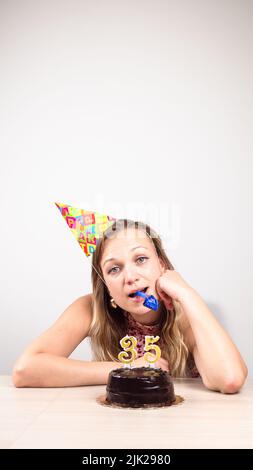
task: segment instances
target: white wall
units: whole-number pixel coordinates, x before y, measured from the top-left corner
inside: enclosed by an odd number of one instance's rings
[[[252,371],[253,292],[252,285],[252,159],[252,82],[253,2],[245,0],[113,0],[21,0],[0,0],[0,107],[1,131],[0,148],[1,260],[0,305],[1,311],[0,374],[9,374],[16,359],[26,345],[52,324],[68,305],[77,297],[91,291],[90,274],[90,259],[86,259],[55,206],[54,201],[103,212],[116,217],[131,216],[150,222],[161,232],[169,255],[177,270],[198,291],[232,336]],[[90,359],[89,345],[84,342],[76,350],[72,357]]]

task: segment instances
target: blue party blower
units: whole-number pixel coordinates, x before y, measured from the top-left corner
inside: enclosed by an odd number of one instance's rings
[[[137,295],[143,297],[145,300],[143,304],[144,306],[153,310],[156,311],[158,310],[159,304],[158,300],[152,295],[148,296],[144,293],[140,291],[136,291],[134,295],[136,296]]]

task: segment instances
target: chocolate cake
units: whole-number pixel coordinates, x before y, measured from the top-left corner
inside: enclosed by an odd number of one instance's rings
[[[108,403],[131,407],[141,407],[147,405],[159,406],[166,405],[171,405],[176,399],[172,380],[169,373],[159,368],[143,367],[136,368],[120,368],[112,370],[109,375],[106,390],[106,398]]]

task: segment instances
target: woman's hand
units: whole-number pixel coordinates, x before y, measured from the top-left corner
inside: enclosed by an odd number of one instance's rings
[[[169,372],[169,365],[167,360],[161,357],[161,358],[156,361],[155,363],[156,367],[161,368],[161,369]],[[143,356],[141,357],[140,357],[134,361],[133,362],[133,367],[148,367],[149,363],[144,359],[144,356]]]
[[[180,301],[185,291],[191,288],[181,276],[179,273],[174,270],[167,269],[156,281],[156,291],[159,299],[164,302],[165,306],[168,310],[173,310],[173,304],[172,300]]]

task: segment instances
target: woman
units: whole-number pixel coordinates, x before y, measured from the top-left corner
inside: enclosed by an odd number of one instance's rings
[[[37,387],[57,387],[96,384],[105,384],[111,370],[121,366],[118,360],[118,354],[121,350],[119,342],[122,337],[128,334],[138,337],[138,358],[133,362],[133,366],[147,365],[143,358],[144,335],[160,335],[159,346],[162,352],[162,356],[155,365],[169,371],[173,377],[192,377],[200,375],[204,384],[207,388],[225,393],[235,393],[241,388],[247,375],[247,368],[235,345],[196,291],[175,271],[164,250],[159,236],[148,225],[123,219],[115,221],[103,234],[93,255],[92,272],[93,293],[80,298],[70,305],[53,326],[27,348],[16,363],[13,373],[13,382],[18,387],[26,386]],[[86,336],[90,337],[94,361],[81,361],[67,358],[71,353]],[[144,289],[148,295],[155,295],[160,301],[159,309],[155,311],[144,306],[142,298],[135,295],[136,291]]]

